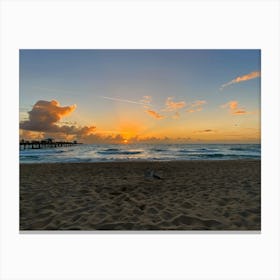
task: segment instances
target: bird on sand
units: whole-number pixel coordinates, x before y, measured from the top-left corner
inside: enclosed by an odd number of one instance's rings
[[[145,176],[146,178],[159,179],[163,179],[158,175],[156,174],[154,170],[146,170],[145,172]]]

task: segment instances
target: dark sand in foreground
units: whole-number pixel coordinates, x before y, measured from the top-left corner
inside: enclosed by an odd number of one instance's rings
[[[33,164],[20,164],[20,230],[260,230],[261,226],[260,207],[260,194],[261,168],[259,160],[231,160],[227,161],[184,161],[162,162],[133,162],[89,163]],[[154,169],[162,179],[146,178],[144,174],[147,168]]]

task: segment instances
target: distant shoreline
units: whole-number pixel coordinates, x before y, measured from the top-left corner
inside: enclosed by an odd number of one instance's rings
[[[83,161],[79,162],[19,162],[21,166],[22,165],[32,165],[32,164],[36,165],[45,164],[58,165],[63,164],[61,165],[74,164],[86,164],[84,165],[91,164],[110,164],[114,163],[119,164],[125,163],[123,164],[132,163],[170,163],[174,162],[178,163],[183,162],[181,163],[188,162],[227,162],[234,161],[232,162],[243,161],[249,162],[254,161],[261,161],[261,159],[252,159],[248,158],[248,159],[243,158],[241,159],[204,159],[206,160],[197,159],[181,160],[183,159],[177,160],[125,160],[105,161],[97,161],[87,162]]]

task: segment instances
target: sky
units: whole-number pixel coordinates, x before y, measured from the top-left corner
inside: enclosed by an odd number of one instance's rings
[[[20,115],[20,139],[30,140],[50,138],[87,143],[114,143],[119,144],[144,142],[159,143],[163,142],[174,143],[260,143],[260,104],[261,56],[260,50],[20,50],[20,83],[19,87]]]

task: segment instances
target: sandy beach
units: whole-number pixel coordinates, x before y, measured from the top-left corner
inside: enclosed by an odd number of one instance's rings
[[[84,163],[64,163],[20,164],[20,230],[261,230],[261,204],[260,200],[261,190],[261,162],[257,160],[220,160],[214,161],[128,162]],[[147,170],[154,170],[160,179],[147,176]]]

